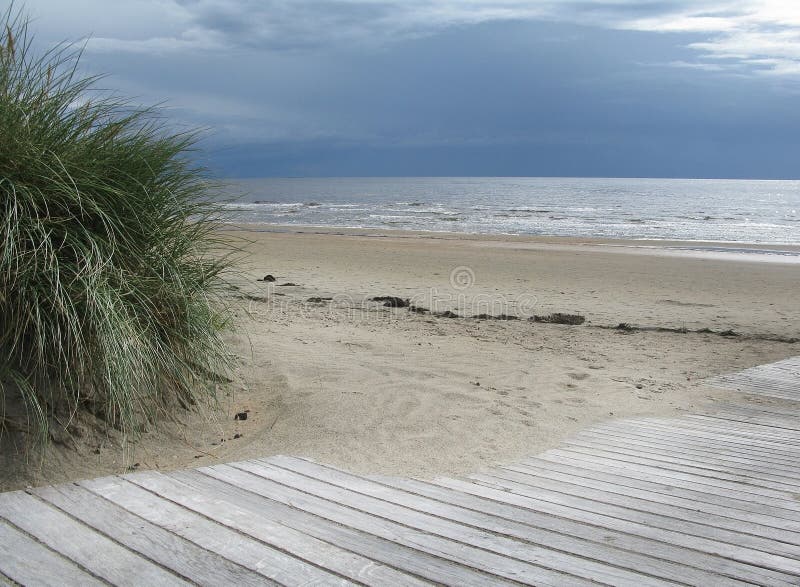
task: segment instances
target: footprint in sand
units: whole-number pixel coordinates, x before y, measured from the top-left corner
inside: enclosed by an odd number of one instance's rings
[[[591,376],[587,373],[579,372],[570,372],[566,374],[573,380],[581,381],[586,379],[590,377]]]

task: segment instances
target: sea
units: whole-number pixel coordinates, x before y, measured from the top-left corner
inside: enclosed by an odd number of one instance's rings
[[[236,224],[266,224],[314,227],[369,228],[441,232],[584,237],[642,240],[715,241],[730,243],[800,245],[800,180],[637,179],[481,177],[406,177],[402,178],[272,178],[233,180],[227,183],[226,221]]]

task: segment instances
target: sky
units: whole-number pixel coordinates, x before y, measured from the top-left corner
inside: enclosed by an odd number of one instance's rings
[[[44,49],[64,40],[85,43],[81,72],[106,75],[101,84],[143,104],[161,104],[172,126],[203,128],[203,157],[215,174],[227,177],[292,176],[524,176],[800,178],[800,2],[793,0],[157,0],[18,1],[14,3],[31,17],[36,46]]]

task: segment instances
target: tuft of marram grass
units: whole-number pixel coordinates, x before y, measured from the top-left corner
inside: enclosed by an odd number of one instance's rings
[[[91,92],[97,79],[77,75],[80,50],[64,44],[40,56],[34,56],[26,19],[8,9],[0,36],[0,423],[6,423],[5,404],[21,401],[27,422],[21,424],[41,440],[46,439],[49,419],[58,411],[87,408],[127,434],[135,431],[142,422],[214,393],[207,377],[229,368],[229,355],[220,335],[229,315],[220,297],[229,260],[225,244],[215,236],[220,210],[204,171],[190,162],[196,135],[169,133],[152,110],[130,108],[126,103]]]

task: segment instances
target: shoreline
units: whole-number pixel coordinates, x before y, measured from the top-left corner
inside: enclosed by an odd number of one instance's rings
[[[576,236],[587,239],[682,240],[800,245],[800,200],[796,181],[769,186],[747,181],[721,182],[711,179],[707,185],[662,179],[629,179],[552,178],[347,178],[337,181],[314,178],[254,178],[240,191],[232,190],[225,218],[233,223],[263,223],[307,228],[346,227],[350,230],[418,230],[445,234],[452,231],[515,236],[542,235],[546,238]]]
[[[596,248],[601,251],[624,252],[641,254],[668,255],[736,261],[770,262],[791,264],[800,263],[800,244],[752,243],[733,241],[708,241],[637,239],[612,239],[608,238],[546,235],[526,235],[432,231],[324,226],[257,223],[234,224],[227,223],[220,227],[219,232],[247,233],[325,235],[329,236],[398,239],[409,239],[480,242],[487,246],[504,247],[520,247],[558,250],[562,247],[587,249]]]

